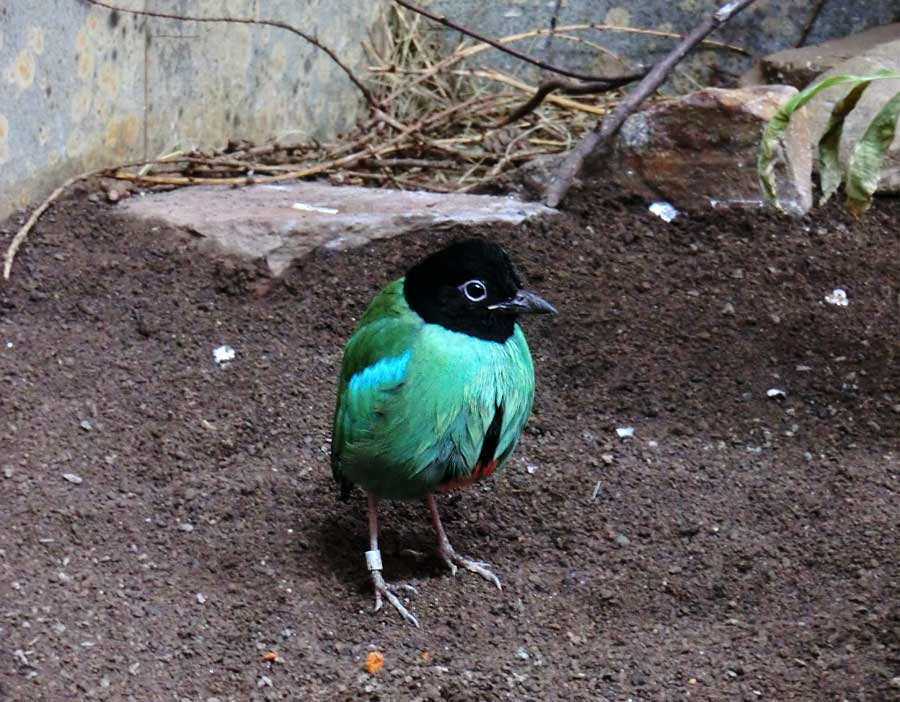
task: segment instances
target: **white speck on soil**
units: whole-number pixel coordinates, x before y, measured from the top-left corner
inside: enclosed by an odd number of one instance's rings
[[[67,481],[74,484],[80,484],[84,481],[79,475],[72,473],[65,473],[62,477]]]
[[[235,359],[236,355],[235,349],[227,345],[221,345],[213,349],[213,357],[215,362],[220,365],[231,361]]]
[[[670,202],[654,202],[649,207],[650,212],[667,222],[673,221],[679,214],[676,208]]]
[[[829,304],[837,306],[848,306],[849,300],[846,291],[841,288],[835,288],[832,292],[826,295],[824,299]]]

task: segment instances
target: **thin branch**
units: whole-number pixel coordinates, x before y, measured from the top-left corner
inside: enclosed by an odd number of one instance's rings
[[[315,37],[291,25],[280,21],[240,17],[204,17],[186,16],[158,11],[129,9],[116,6],[103,0],[84,0],[84,2],[110,10],[137,15],[202,23],[230,23],[263,25],[279,28],[295,34],[325,53],[346,75],[362,94],[367,103],[374,108],[380,109],[381,105],[375,99],[367,87],[358,79],[347,65],[337,56],[333,50],[323,44]]]
[[[550,64],[554,63],[553,41],[555,36],[562,0],[556,0],[551,17],[548,30],[543,49],[544,60]]]
[[[641,82],[573,149],[551,178],[545,194],[545,203],[555,208],[565,196],[582,167],[587,156],[596,151],[601,145],[605,146],[622,125],[627,117],[632,114],[643,101],[658,89],[678,63],[711,32],[757,0],[731,0],[712,13],[651,69]]]
[[[810,33],[814,27],[825,4],[825,0],[818,0],[812,10],[806,22],[800,37],[795,45],[797,48],[802,47],[805,45]]]
[[[500,51],[547,71],[582,80],[600,82],[607,79],[601,76],[593,76],[567,70],[559,67],[553,66],[506,46],[502,43],[460,25],[448,19],[444,16],[437,15],[407,0],[393,0],[398,4],[411,11],[426,17],[449,28],[471,37]]]
[[[38,208],[34,211],[26,222],[15,235],[7,249],[4,259],[3,275],[4,281],[10,279],[13,262],[20,247],[30,231],[44,212],[66,189],[76,182],[95,175],[98,171],[91,171],[74,176],[66,181],[51,193]]]
[[[70,177],[59,186],[34,210],[26,222],[18,231],[8,247],[4,257],[3,276],[4,280],[10,280],[12,265],[19,249],[32,229],[43,214],[66,190],[74,184],[92,177],[100,175],[110,170],[109,166],[89,171]],[[146,161],[141,161],[125,164],[119,167],[135,167],[158,163],[170,163],[169,157]],[[181,152],[177,152],[170,157],[176,155]]]
[[[610,82],[577,83],[561,80],[550,80],[539,85],[533,96],[526,102],[497,123],[493,128],[500,128],[519,120],[531,113],[540,106],[549,95],[557,90],[561,90],[567,95],[576,95],[597,94],[608,92],[644,77],[646,72],[637,74],[627,75]]]

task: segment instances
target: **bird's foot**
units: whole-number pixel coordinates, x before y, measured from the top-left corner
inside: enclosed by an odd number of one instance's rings
[[[502,587],[499,578],[488,568],[489,564],[482,562],[472,560],[459,555],[449,543],[439,545],[438,552],[453,574],[455,575],[459,566],[479,575],[483,578],[494,584],[498,589],[502,591]]]
[[[375,604],[374,611],[379,611],[382,607],[385,598],[399,613],[406,621],[414,626],[419,627],[418,620],[401,602],[396,593],[397,590],[404,590],[413,594],[418,594],[416,589],[411,585],[403,583],[389,584],[385,582],[380,570],[371,570],[370,572],[375,592]]]

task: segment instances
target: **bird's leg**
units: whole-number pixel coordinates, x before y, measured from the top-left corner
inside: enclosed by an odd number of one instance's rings
[[[415,587],[405,584],[392,586],[385,583],[382,574],[382,564],[380,551],[378,545],[377,497],[369,492],[368,497],[368,519],[370,546],[370,550],[365,553],[367,566],[371,576],[375,593],[375,611],[380,610],[383,605],[383,596],[401,615],[406,621],[415,626],[419,626],[416,617],[407,610],[394,592],[394,588],[402,588],[416,593]]]
[[[487,568],[488,564],[471,560],[461,556],[454,550],[447,537],[440,519],[434,495],[428,495],[427,502],[438,544],[438,552],[453,574],[457,572],[457,565],[478,574],[495,585],[502,590],[501,584],[497,576]]]

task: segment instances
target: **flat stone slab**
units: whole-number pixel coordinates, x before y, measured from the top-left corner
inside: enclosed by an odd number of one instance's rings
[[[835,68],[844,62],[856,56],[870,51],[879,45],[900,40],[900,23],[892,23],[836,39],[830,40],[817,45],[784,50],[764,57],[758,61],[750,71],[742,76],[739,81],[742,86],[762,84],[787,84],[802,90],[822,74]]]
[[[132,198],[119,205],[121,214],[148,220],[158,220],[177,227],[185,228],[209,241],[218,251],[250,260],[264,259],[273,275],[281,275],[292,262],[317,248],[342,249],[358,246],[374,239],[386,238],[412,231],[466,224],[472,225],[495,222],[519,223],[528,218],[559,213],[538,203],[522,202],[511,197],[388,190],[305,182],[292,182],[280,184],[262,184],[239,188],[197,186]]]

